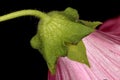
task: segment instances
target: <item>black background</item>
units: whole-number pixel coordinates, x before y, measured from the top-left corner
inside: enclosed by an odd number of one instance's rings
[[[16,80],[40,80],[47,80],[47,73],[48,69],[46,64],[43,58],[37,50],[32,49],[29,42],[33,35],[34,36],[35,35],[37,27],[38,19],[30,16],[26,16],[28,17],[22,17],[10,20],[3,22],[0,23],[0,66],[1,66],[0,70],[1,78],[4,78],[0,80],[11,80],[9,79]],[[0,16],[15,11],[25,9],[37,9],[46,12],[48,12],[52,10],[63,10],[68,7],[72,7],[78,10],[81,19],[89,20],[94,21],[94,20],[103,21],[117,16],[120,15],[120,5],[119,0],[114,1],[116,0],[111,1],[109,0],[105,2],[100,0],[93,1],[91,0],[47,0],[4,0],[0,0]]]

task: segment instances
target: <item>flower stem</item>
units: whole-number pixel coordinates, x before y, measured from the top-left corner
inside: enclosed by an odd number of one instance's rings
[[[28,9],[29,10],[22,10],[14,12],[1,16],[0,17],[0,22],[12,19],[23,16],[34,16],[40,19],[41,18],[42,19],[46,19],[44,18],[50,17],[48,15],[42,12],[41,11]]]

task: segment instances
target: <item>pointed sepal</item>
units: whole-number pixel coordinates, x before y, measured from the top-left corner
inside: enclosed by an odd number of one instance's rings
[[[94,29],[99,25],[103,23],[99,21],[93,21],[92,23],[92,21],[80,20],[79,21],[80,23],[89,27]]]
[[[69,44],[68,48],[68,52],[67,57],[75,61],[78,61],[79,62],[87,65],[90,66],[87,56],[86,51],[86,49],[82,40],[80,41],[78,41],[80,42],[76,45]]]

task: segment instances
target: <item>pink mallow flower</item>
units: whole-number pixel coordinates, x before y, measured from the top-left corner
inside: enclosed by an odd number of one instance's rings
[[[104,22],[103,23],[100,27],[99,29],[92,33],[88,36],[84,38],[83,37],[83,41],[86,47],[87,52],[87,56],[90,64],[90,67],[87,66],[87,65],[68,59],[70,58],[65,57],[61,57],[58,59],[56,73],[55,75],[51,75],[49,71],[48,74],[48,80],[120,80],[120,15],[119,17],[108,20]]]

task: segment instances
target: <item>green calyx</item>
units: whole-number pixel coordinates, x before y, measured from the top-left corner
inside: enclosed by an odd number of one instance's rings
[[[0,17],[0,21],[4,21],[10,19],[23,16],[30,15],[38,17],[40,19],[41,19],[38,24],[38,29],[36,35],[32,38],[30,42],[32,47],[40,52],[46,61],[49,69],[52,74],[55,74],[57,60],[59,57],[63,57],[66,56],[71,59],[82,63],[87,65],[90,66],[86,53],[86,49],[83,42],[82,43],[82,38],[83,38],[91,33],[95,31],[95,29],[94,28],[98,25],[102,23],[98,22],[88,22],[83,20],[79,20],[79,16],[78,11],[72,8],[68,7],[63,11],[52,11],[48,13],[47,14],[39,11],[33,10],[24,10],[16,12],[11,13]]]
[[[55,69],[56,67],[57,59],[62,56],[66,56],[71,59],[77,61],[78,61],[85,64],[89,66],[89,63],[87,58],[86,51],[85,47],[82,41],[82,37],[83,38],[93,32],[95,30],[91,27],[96,27],[96,25],[91,25],[90,27],[88,22],[85,26],[86,23],[81,22],[77,21],[79,17],[78,13],[75,9],[69,8],[68,8],[63,11],[53,11],[48,13],[47,15],[50,16],[50,19],[46,21],[43,21],[41,20],[38,25],[38,30],[36,35],[32,38],[31,43],[32,47],[39,50],[42,54],[47,63],[48,67],[52,74],[54,74],[56,69]],[[91,23],[92,23],[91,21],[90,25]]]

